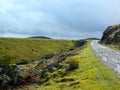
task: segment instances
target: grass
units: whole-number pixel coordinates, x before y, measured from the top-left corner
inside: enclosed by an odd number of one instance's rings
[[[64,68],[59,69],[55,69],[55,71],[51,73],[47,73],[47,76],[45,76],[50,78],[50,80],[45,83],[41,85],[36,87],[32,86],[28,86],[27,88],[30,88],[32,90],[120,90],[120,77],[118,76],[110,69],[95,57],[91,50],[90,46],[90,42],[88,42],[88,43],[84,49],[77,51],[76,50],[76,55],[69,57],[62,63],[68,62],[69,60],[73,60],[73,59],[78,61],[79,67],[77,69],[70,71],[66,71],[66,69]]]
[[[120,77],[118,76],[110,69],[99,60],[95,57],[91,50],[90,44],[89,40],[88,42],[84,48],[79,50],[76,50],[74,55],[65,59],[61,64],[63,66],[67,63],[74,63],[74,65],[77,65],[77,68],[71,67],[75,69],[69,70],[68,71],[65,67],[59,68],[61,69],[55,68],[53,68],[53,72],[47,72],[46,74],[46,78],[43,78],[43,80],[38,80],[37,84],[38,83],[42,85],[37,86],[33,86],[29,85],[25,87],[27,88],[25,89],[30,90],[28,89],[33,90],[120,90]],[[58,40],[38,39],[29,39],[31,38],[23,39],[4,38],[0,38],[0,65],[3,65],[16,63],[24,61],[31,61],[49,54],[63,51],[72,48],[74,45],[72,41],[64,40]],[[46,83],[45,81],[48,79],[48,80]]]
[[[26,38],[22,39],[12,38],[0,38],[0,66],[5,65],[17,63],[24,62],[28,62],[34,60],[35,60],[49,54],[59,52],[66,50],[67,50],[73,47],[73,42],[68,40],[58,40],[46,39],[42,39]]]
[[[111,44],[107,45],[103,44],[106,46],[115,50],[120,50],[120,44],[115,45],[117,44]]]
[[[71,59],[67,61],[69,62],[67,62],[69,66],[68,65],[68,70],[70,70],[70,71],[78,68],[79,66],[79,64],[77,60],[73,58],[74,59],[69,58]]]
[[[119,51],[120,49],[120,43],[116,44],[107,44],[101,43],[99,40],[99,43],[105,46],[113,49],[114,50],[115,50]]]

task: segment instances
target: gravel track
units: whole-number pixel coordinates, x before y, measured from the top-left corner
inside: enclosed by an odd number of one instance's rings
[[[98,43],[98,40],[94,40],[91,42],[91,46],[92,50],[97,58],[99,59],[109,67],[113,70],[119,75],[120,75],[120,52],[118,51],[116,51],[107,47],[104,46]]]

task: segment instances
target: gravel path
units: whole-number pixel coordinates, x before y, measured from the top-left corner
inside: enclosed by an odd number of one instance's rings
[[[98,40],[93,40],[91,43],[91,47],[93,51],[96,56],[97,57],[109,67],[113,70],[119,75],[120,75],[120,52],[118,51],[116,51],[107,47],[104,46],[98,43]]]

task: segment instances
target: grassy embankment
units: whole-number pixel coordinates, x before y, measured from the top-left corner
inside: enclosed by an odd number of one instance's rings
[[[116,50],[120,50],[120,44],[108,44],[110,45],[103,44],[103,45],[113,49]]]
[[[38,39],[26,38],[22,39],[10,38],[0,38],[0,66],[3,65],[13,64],[15,63],[24,62],[28,61],[27,62],[34,60],[35,60],[49,54],[64,51],[62,50],[67,50],[73,47],[73,42],[68,40],[60,40],[44,39]]]
[[[92,52],[90,46],[90,41],[85,48],[81,50],[77,51],[76,50],[76,55],[72,56],[67,58],[63,63],[68,62],[70,60],[77,60],[79,64],[79,65],[78,69],[73,70],[69,71],[65,71],[67,70],[63,68],[59,69],[55,69],[55,71],[47,74],[46,78],[49,77],[50,79],[50,80],[40,86],[35,87],[29,86],[28,85],[27,89],[30,88],[32,90],[120,90],[120,77],[115,74],[114,72],[101,62],[97,59],[96,58]]]
[[[101,43],[101,41],[99,41],[99,43],[105,46],[115,50],[120,50],[120,43],[116,44],[114,43],[113,45],[112,43],[110,44]]]

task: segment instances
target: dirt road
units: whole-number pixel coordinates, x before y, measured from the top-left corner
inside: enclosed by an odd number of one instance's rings
[[[91,43],[91,47],[94,53],[98,59],[99,59],[109,67],[113,70],[119,75],[120,75],[120,52],[118,51],[116,51],[107,47],[104,46],[98,43],[98,40],[93,40]]]

